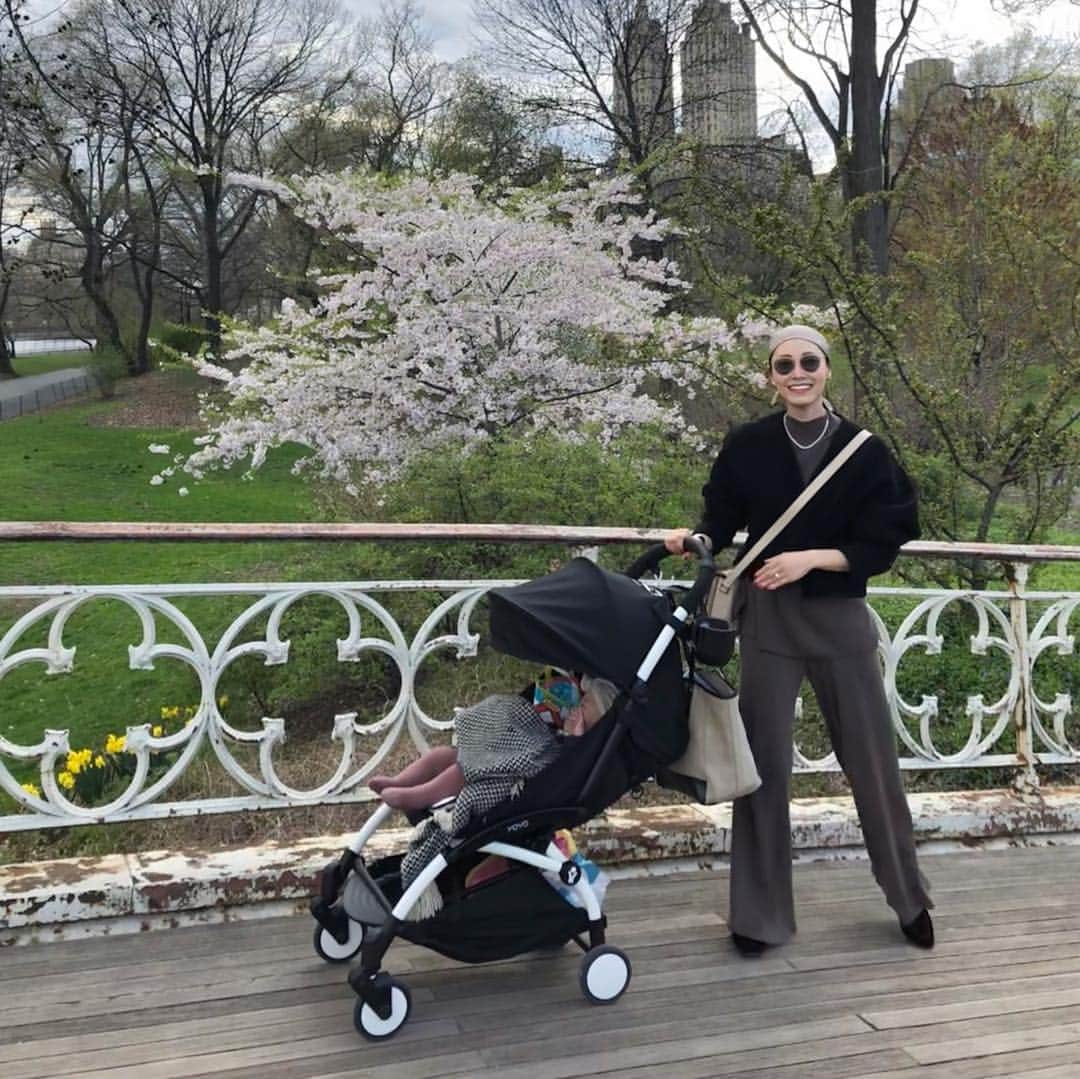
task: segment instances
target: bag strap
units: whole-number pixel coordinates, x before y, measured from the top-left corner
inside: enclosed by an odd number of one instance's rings
[[[745,554],[739,562],[724,574],[720,575],[731,585],[810,501],[872,434],[864,429],[857,433],[800,494],[783,513]]]

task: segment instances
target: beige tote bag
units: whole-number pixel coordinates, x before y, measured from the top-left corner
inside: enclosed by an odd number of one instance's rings
[[[710,805],[734,799],[753,792],[762,784],[738,708],[738,699],[734,689],[720,676],[713,672],[697,671],[694,677],[689,716],[690,738],[685,754],[670,769],[693,782],[678,786],[701,804]]]

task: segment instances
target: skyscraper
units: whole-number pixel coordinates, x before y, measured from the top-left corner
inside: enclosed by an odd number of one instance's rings
[[[648,152],[660,142],[674,133],[674,96],[672,55],[663,25],[649,14],[646,0],[638,0],[633,19],[627,23],[621,42],[616,43],[613,64],[614,83],[613,112],[626,131],[637,129],[637,141]]]
[[[754,44],[748,23],[739,28],[731,16],[731,4],[714,0],[701,0],[694,12],[681,47],[682,128],[685,135],[707,145],[744,144],[753,142],[757,137],[756,79]]]

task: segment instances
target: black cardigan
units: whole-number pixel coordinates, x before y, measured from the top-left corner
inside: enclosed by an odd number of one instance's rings
[[[805,596],[865,596],[867,579],[890,568],[902,544],[919,536],[916,496],[911,481],[895,461],[884,443],[876,435],[863,444],[762,554],[762,559],[787,551],[834,548],[843,552],[851,568],[845,572],[813,570],[800,581]],[[782,423],[783,413],[776,413],[731,430],[704,486],[705,514],[697,530],[709,535],[716,551],[730,543],[736,530],[748,528],[748,546],[754,543],[797,497],[804,487],[797,460]],[[860,430],[843,417],[816,472],[820,472]]]

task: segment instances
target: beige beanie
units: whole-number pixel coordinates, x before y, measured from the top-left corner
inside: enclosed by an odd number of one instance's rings
[[[780,328],[773,332],[768,341],[769,360],[780,345],[788,341],[797,339],[816,345],[829,358],[829,346],[827,340],[820,332],[809,326],[795,324]]]

